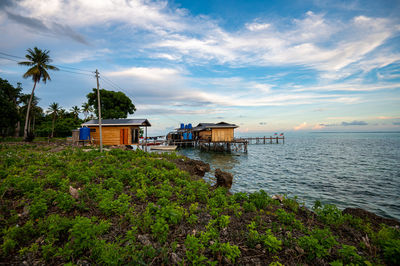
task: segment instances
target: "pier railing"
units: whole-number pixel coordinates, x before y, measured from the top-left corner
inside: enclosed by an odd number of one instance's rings
[[[284,144],[285,140],[285,137],[283,136],[277,136],[271,137],[273,136],[268,137],[264,136],[265,137],[253,137],[241,138],[237,138],[237,140],[241,140],[246,141],[249,145],[254,144],[280,144],[280,143]]]
[[[155,140],[147,142],[147,145],[176,145],[180,147],[196,147],[204,150],[225,151],[242,151],[247,153],[247,146],[254,144],[284,144],[285,138],[284,136],[272,136],[268,137],[264,136],[265,137],[256,137],[236,138],[231,141],[214,141],[201,139],[191,140],[167,140],[157,141]]]

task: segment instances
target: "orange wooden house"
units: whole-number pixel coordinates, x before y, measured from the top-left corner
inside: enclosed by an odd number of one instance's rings
[[[194,136],[194,138],[201,141],[220,142],[232,142],[234,139],[234,129],[238,127],[237,125],[224,122],[219,122],[221,123],[201,123],[192,129]]]
[[[102,129],[103,145],[134,145],[139,144],[140,132],[140,127],[144,127],[145,131],[145,135],[147,138],[147,127],[151,126],[150,122],[146,119],[102,119]],[[90,128],[90,136],[95,144],[99,144],[100,139],[99,128],[99,123],[98,119],[94,119],[86,122],[82,124],[82,127],[86,127]]]

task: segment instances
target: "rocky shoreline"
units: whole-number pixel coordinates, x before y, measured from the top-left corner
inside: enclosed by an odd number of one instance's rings
[[[84,152],[79,148],[32,145],[2,145],[0,147],[1,176],[0,191],[0,223],[2,230],[0,236],[0,264],[19,265],[57,265],[61,264],[78,265],[116,264],[175,265],[299,265],[398,265],[400,261],[400,233],[398,221],[381,217],[361,209],[346,209],[342,211],[333,205],[316,205],[311,210],[299,204],[296,200],[277,195],[271,196],[263,191],[252,193],[228,193],[234,176],[220,170],[215,171],[216,183],[212,187],[201,178],[210,170],[209,164],[173,154],[153,154],[140,151],[124,151],[116,148],[103,153],[93,150]]]

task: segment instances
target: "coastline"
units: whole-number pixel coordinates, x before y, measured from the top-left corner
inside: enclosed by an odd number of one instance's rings
[[[349,209],[341,211],[333,205],[316,206],[312,211],[290,198],[274,199],[264,191],[230,194],[226,188],[211,186],[201,178],[210,167],[203,163],[172,154],[150,154],[139,151],[112,150],[102,154],[97,151],[84,152],[80,149],[57,149],[53,146],[17,145],[10,146],[1,144],[2,179],[1,194],[2,239],[0,261],[15,264],[45,264],[66,263],[81,264],[142,263],[147,264],[178,263],[202,264],[206,263],[252,265],[278,265],[307,264],[311,265],[374,264],[392,265],[398,263],[400,237],[399,222],[383,218],[362,210]]]

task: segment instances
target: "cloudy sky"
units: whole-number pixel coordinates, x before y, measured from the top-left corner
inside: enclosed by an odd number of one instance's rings
[[[225,121],[238,124],[242,133],[289,131],[400,131],[400,15],[400,1],[305,1],[263,0],[258,1],[224,0],[197,1],[189,0],[156,1],[144,0],[0,0],[0,77],[15,85],[22,81],[24,92],[29,93],[33,85],[32,81],[21,78],[26,68],[16,64],[26,53],[26,49],[35,47],[50,50],[50,55],[61,71],[50,73],[53,81],[37,86],[36,95],[41,99],[39,105],[45,109],[54,101],[66,109],[83,103],[96,82],[92,72],[97,68],[100,73],[100,86],[105,89],[125,92],[137,106],[137,112],[131,117],[148,118],[153,125],[150,134],[164,133],[183,122],[190,123]]]

